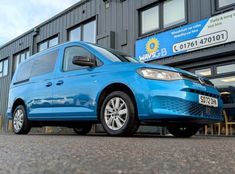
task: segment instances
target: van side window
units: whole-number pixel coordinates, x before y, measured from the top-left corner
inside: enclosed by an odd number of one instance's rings
[[[20,66],[17,72],[16,81],[17,82],[21,82],[29,79],[30,77],[31,72],[33,64],[34,61],[32,60],[25,62],[22,64]]]
[[[74,56],[79,56],[92,57],[92,54],[83,48],[82,47],[74,46],[73,47],[69,47],[65,49],[65,51],[63,63],[63,71],[71,71],[80,69],[84,68],[84,67],[76,65],[75,66],[72,62]]]
[[[32,77],[53,72],[56,62],[58,55],[58,50],[52,52],[36,57],[34,60],[34,64],[32,69],[31,76]]]

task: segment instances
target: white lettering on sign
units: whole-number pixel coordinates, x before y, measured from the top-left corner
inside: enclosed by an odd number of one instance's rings
[[[189,40],[174,44],[172,48],[174,53],[177,53],[183,51],[190,51],[195,49],[204,48],[210,46],[217,45],[219,43],[226,42],[228,35],[227,31],[223,30],[225,31],[221,31],[211,34],[207,34],[209,35],[202,36],[198,38]]]

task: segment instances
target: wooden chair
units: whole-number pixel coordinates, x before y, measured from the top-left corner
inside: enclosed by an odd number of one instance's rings
[[[235,125],[235,121],[232,121],[228,120],[228,117],[226,112],[224,108],[223,112],[224,118],[225,132],[226,136],[230,135],[229,134],[229,131],[231,136],[233,133],[233,131],[232,126]]]
[[[235,125],[235,121],[229,121],[228,116],[225,109],[223,109],[224,122],[223,123],[219,123],[211,124],[212,125],[205,125],[204,130],[205,128],[205,135],[209,134],[208,133],[208,126],[209,126],[210,130],[210,134],[212,135],[214,134],[214,130],[216,130],[217,135],[220,135],[221,133],[221,128],[225,127],[225,135],[228,136],[230,132],[230,135],[234,134],[233,133],[233,129],[232,129],[233,127],[231,126]]]
[[[207,135],[208,135],[208,128],[209,128],[211,136],[212,135],[214,135],[214,133],[218,135],[222,134],[221,133],[221,123],[214,123],[216,124],[205,125],[204,128],[204,134]]]

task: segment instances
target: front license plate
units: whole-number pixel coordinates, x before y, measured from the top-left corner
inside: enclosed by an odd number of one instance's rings
[[[203,95],[199,95],[199,103],[203,105],[215,107],[218,107],[218,99],[216,98]]]

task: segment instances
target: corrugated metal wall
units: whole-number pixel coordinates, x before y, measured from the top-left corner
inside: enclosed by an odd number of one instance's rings
[[[30,47],[32,44],[32,35],[33,34],[29,33],[13,42],[12,42],[5,46],[1,48],[0,49],[0,60],[3,59],[8,58],[9,63],[8,67],[8,76],[7,76],[0,78],[0,114],[1,116],[2,114],[4,123],[6,123],[6,119],[5,115],[7,107],[9,87],[11,80],[12,75],[13,59],[13,55],[19,52],[20,51]]]
[[[38,43],[58,34],[60,43],[67,41],[68,29],[80,24],[85,21],[93,18],[97,18],[97,43],[106,47],[111,47],[129,53],[130,55],[134,55],[135,49],[135,43],[138,38],[138,30],[139,26],[138,19],[138,9],[155,2],[159,2],[163,0],[110,0],[109,8],[106,8],[105,3],[101,0],[82,0],[68,9],[36,27],[37,35],[33,29],[0,48],[0,59],[9,58],[9,76],[0,79],[0,114],[5,115],[7,103],[8,90],[12,74],[11,75],[12,69],[13,55],[24,49],[29,48],[31,52],[31,54],[36,52]],[[187,0],[188,23],[194,22],[210,16],[213,14],[214,5],[213,4],[214,0]],[[170,64],[172,60],[166,59],[157,62],[164,64]],[[182,60],[188,55],[178,56]],[[173,61],[177,61],[176,56]],[[194,55],[194,53],[190,53],[190,55]]]

